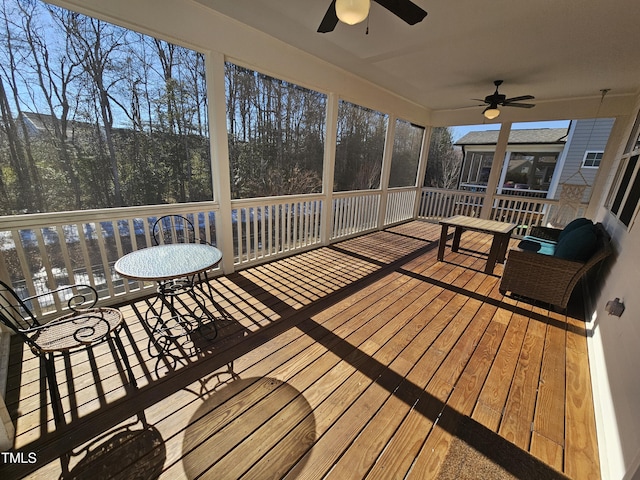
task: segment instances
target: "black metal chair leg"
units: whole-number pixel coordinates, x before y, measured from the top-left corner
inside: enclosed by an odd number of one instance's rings
[[[119,334],[121,330],[113,331],[114,335],[113,336],[117,347],[123,362],[127,371],[127,374],[129,378],[129,381],[134,388],[137,388],[137,382],[133,373],[132,368],[125,349]]]
[[[61,426],[66,424],[64,417],[60,395],[55,373],[55,368],[53,355],[50,354],[43,357],[49,390],[51,398],[52,406],[56,427]]]

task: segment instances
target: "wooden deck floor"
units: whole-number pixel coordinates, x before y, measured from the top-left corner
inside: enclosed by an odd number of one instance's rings
[[[555,478],[594,479],[600,476],[584,322],[577,318],[502,296],[498,291],[500,264],[492,276],[483,273],[490,237],[481,233],[465,232],[459,253],[446,252],[444,263],[436,260],[439,225],[414,222],[211,280],[225,314],[218,338],[210,343],[196,336],[175,347],[174,357],[152,358],[148,351],[148,334],[141,321],[153,298],[120,307],[128,319],[122,335],[139,384],[137,390],[127,389],[123,369],[106,343],[89,354],[77,353],[56,366],[68,426],[56,431],[44,387],[44,372],[38,360],[17,342],[13,342],[6,403],[17,425],[14,460],[0,465],[1,478],[59,478],[64,457],[68,456],[69,478],[135,478],[140,471],[148,478],[178,479],[357,478]]]

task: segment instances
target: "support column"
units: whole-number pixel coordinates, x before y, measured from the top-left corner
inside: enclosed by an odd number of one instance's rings
[[[495,151],[483,205],[481,212],[480,218],[485,219],[490,219],[497,187],[501,174],[502,166],[505,158],[511,127],[511,122],[501,124],[501,126]]]
[[[211,162],[214,199],[219,205],[220,209],[216,214],[216,242],[223,255],[221,265],[224,273],[228,274],[234,272],[234,256],[232,210],[231,199],[229,154],[226,118],[225,60],[223,53],[213,52],[210,56],[210,61],[206,62],[209,105],[209,112],[211,139]]]
[[[422,190],[426,173],[429,151],[431,134],[432,136],[433,127],[426,127],[423,136],[418,167],[416,183],[416,198],[414,208],[413,218],[416,219],[418,216],[421,204],[422,196]]]
[[[337,133],[338,109],[338,94],[332,93],[328,95],[327,101],[325,125],[325,138],[323,162],[323,207],[321,221],[321,243],[326,246],[330,243],[333,221],[334,212],[333,205],[333,196],[335,164]]]
[[[389,115],[385,140],[381,170],[380,187],[381,193],[377,224],[377,229],[379,230],[383,229],[385,225],[387,205],[388,201],[389,181],[394,142],[396,117],[393,115]]]

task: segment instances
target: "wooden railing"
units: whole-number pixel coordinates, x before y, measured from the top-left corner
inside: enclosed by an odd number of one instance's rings
[[[131,251],[153,246],[152,227],[158,217],[171,214],[187,216],[199,230],[199,237],[215,246],[221,240],[217,225],[219,205],[213,202],[161,205],[0,217],[0,278],[11,283],[21,296],[25,297],[51,290],[61,285],[86,282],[98,290],[101,299],[117,299],[124,300],[149,293],[156,287],[152,282],[127,281],[115,273],[114,265],[118,258]],[[376,191],[335,193],[331,212],[325,212],[326,202],[324,195],[287,196],[231,201],[232,232],[224,239],[233,243],[233,268],[240,268],[317,246],[326,236],[330,242],[377,229],[381,193]],[[394,220],[407,216],[410,193],[400,191],[391,195],[394,200],[389,210]],[[43,315],[63,309],[63,303],[52,295],[34,308]],[[329,230],[327,235],[321,232],[324,224]]]
[[[243,267],[269,259],[290,254],[292,252],[318,245],[321,241],[321,227],[324,202],[322,195],[308,195],[304,196],[277,197],[247,200],[232,200],[232,210],[234,257],[234,265]]]
[[[525,235],[529,226],[552,223],[561,216],[563,222],[584,214],[585,204],[568,213],[556,200],[498,195],[489,199],[485,193],[427,188],[400,188],[389,190],[384,204],[381,191],[336,192],[331,197],[331,209],[327,211],[327,197],[321,194],[276,197],[231,201],[232,233],[225,232],[224,244],[233,243],[233,268],[237,269],[332,242],[359,235],[414,218],[415,202],[419,200],[418,218],[433,221],[458,214],[476,217],[489,214],[489,218],[518,224],[515,235]],[[155,285],[150,282],[127,281],[118,276],[113,269],[116,260],[128,252],[153,245],[151,227],[159,216],[173,214],[187,216],[197,227],[201,238],[214,245],[223,240],[217,226],[221,208],[214,202],[163,205],[0,217],[0,278],[11,282],[21,295],[28,296],[71,283],[88,283],[98,290],[101,298],[124,300],[151,292]],[[52,296],[45,303],[34,307],[44,314],[62,309],[61,300]],[[484,202],[491,202],[491,210],[483,212]]]
[[[360,191],[356,192],[348,192],[334,193],[333,200],[333,218],[330,239],[333,240],[346,238],[351,236],[358,235],[374,230],[378,227],[378,214],[380,206],[381,193],[378,191]]]
[[[490,201],[485,193],[470,192],[455,190],[448,190],[432,188],[423,188],[421,194],[421,200],[418,217],[426,220],[435,221],[454,215],[465,215],[480,218],[485,202],[491,201],[491,208],[487,216],[491,219],[518,224],[512,235],[519,236],[524,236],[531,225],[546,225],[560,228],[574,218],[585,215],[587,204],[570,205],[563,205],[557,200],[542,198],[508,195],[494,195]]]
[[[173,214],[187,216],[199,230],[200,237],[215,245],[216,241],[216,205],[212,203],[198,203],[133,207],[0,217],[0,277],[11,282],[20,295],[25,297],[51,290],[58,286],[79,283],[90,284],[98,290],[100,298],[127,297],[137,295],[155,288],[154,284],[135,281],[126,281],[113,271],[116,260],[128,252],[153,245],[152,230],[155,220],[162,215]],[[32,305],[37,312],[44,314],[62,309],[61,300],[52,295],[43,299],[40,305]]]
[[[549,223],[550,217],[551,207],[558,204],[557,200],[535,198],[515,197],[508,195],[500,195],[493,198],[493,206],[490,213],[490,219],[512,223],[514,223],[519,226],[514,230],[513,235],[518,236],[522,236],[526,235],[528,228],[535,225],[544,225]]]
[[[504,186],[498,190],[500,195],[507,195],[538,198],[546,198],[549,190],[538,190],[529,188],[529,186],[525,184],[517,184],[513,187]],[[486,193],[487,185],[485,184],[461,183],[459,190],[478,193]]]
[[[384,224],[386,226],[412,219],[414,216],[414,209],[416,201],[416,190],[413,186],[409,188],[390,189],[388,194]]]
[[[455,215],[463,215],[475,217],[479,217],[485,198],[485,193],[468,192],[456,190],[450,190],[431,188],[423,188],[421,192],[421,198],[418,218],[435,221]]]

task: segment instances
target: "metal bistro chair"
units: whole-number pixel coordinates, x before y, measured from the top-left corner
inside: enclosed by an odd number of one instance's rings
[[[22,298],[7,284],[0,280],[0,321],[19,335],[31,349],[33,353],[44,361],[56,426],[65,424],[55,370],[55,355],[71,353],[92,347],[102,342],[114,340],[127,372],[130,384],[138,387],[119,333],[123,325],[123,316],[119,310],[112,308],[94,308],[98,298],[96,290],[88,285],[76,285],[64,286],[46,293]],[[41,298],[52,295],[59,295],[61,299],[65,299],[70,312],[46,323],[40,322],[35,315],[31,306]]]
[[[194,224],[186,217],[178,215],[166,215],[158,218],[153,225],[152,230],[154,245],[178,243],[207,243],[196,236]]]
[[[165,215],[157,219],[153,224],[152,231],[154,245],[158,245],[178,243],[197,243],[210,245],[210,243],[196,235],[196,231],[193,223],[186,217],[178,215]],[[196,275],[183,279],[172,280],[170,285],[164,285],[165,289],[172,289],[179,291],[193,287]],[[197,273],[198,282],[208,281],[207,272]]]

